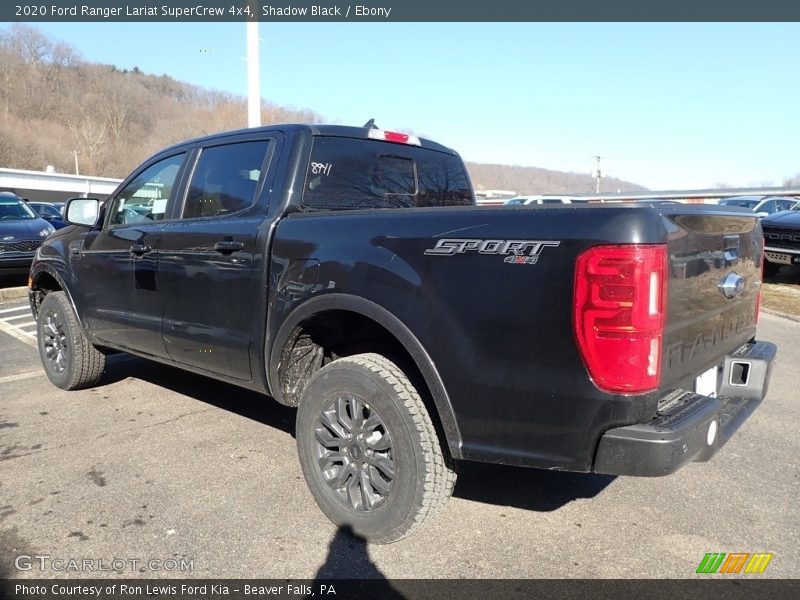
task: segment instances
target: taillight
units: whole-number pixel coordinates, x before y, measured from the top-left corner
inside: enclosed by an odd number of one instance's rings
[[[665,245],[646,245],[633,244],[595,246],[579,255],[576,265],[573,315],[576,340],[585,365],[596,386],[603,391],[629,394],[656,390],[660,384],[662,339],[665,322],[667,279],[667,249]]]
[[[387,141],[396,143],[400,143],[421,146],[421,142],[419,138],[415,136],[400,132],[386,131],[378,129],[370,129],[368,135],[369,138]]]

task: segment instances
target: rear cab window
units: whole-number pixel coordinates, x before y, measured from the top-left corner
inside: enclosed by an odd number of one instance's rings
[[[421,147],[373,140],[319,136],[314,139],[303,191],[303,206],[309,210],[348,210],[378,208],[396,208],[458,206],[473,206],[473,193],[462,161],[455,155]]]

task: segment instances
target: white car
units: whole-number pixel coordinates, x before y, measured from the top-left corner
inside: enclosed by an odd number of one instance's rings
[[[739,196],[719,200],[718,205],[725,206],[748,209],[752,211],[762,218],[774,213],[791,209],[797,202],[796,198],[770,196]]]
[[[528,195],[524,196],[519,196],[505,201],[504,204],[509,205],[539,205],[562,204],[584,203],[588,200],[579,197],[569,196],[545,195]]]

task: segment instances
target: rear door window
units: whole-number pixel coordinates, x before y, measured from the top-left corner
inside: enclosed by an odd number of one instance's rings
[[[764,203],[759,208],[759,212],[766,212],[771,213],[776,211],[776,201],[772,200]]]
[[[237,212],[251,206],[255,199],[255,195],[269,144],[268,140],[259,140],[203,148],[193,172],[182,213],[183,219],[203,217],[223,216]]]
[[[442,152],[416,147],[370,140],[330,137],[315,137],[304,187],[303,204],[310,209],[335,210],[378,208],[401,208],[431,206],[464,206],[473,204],[472,191],[463,165],[458,157]]]

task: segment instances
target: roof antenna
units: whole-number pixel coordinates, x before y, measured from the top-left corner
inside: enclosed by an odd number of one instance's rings
[[[372,129],[378,129],[374,122],[375,120],[376,119],[372,118],[364,124],[363,128]]]

